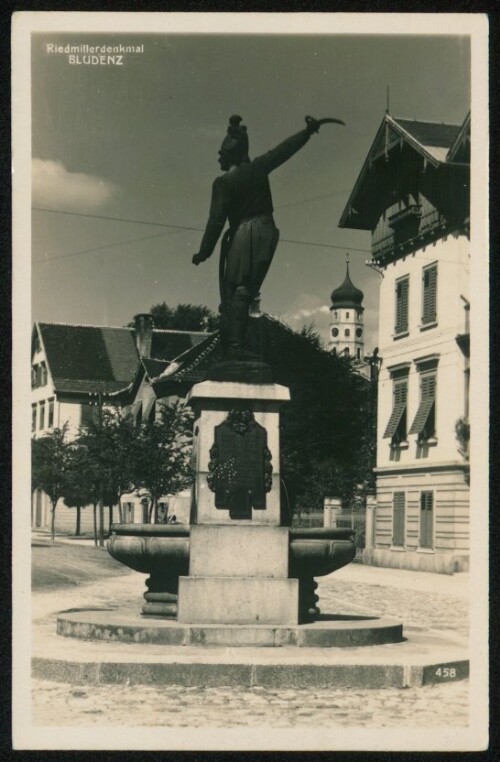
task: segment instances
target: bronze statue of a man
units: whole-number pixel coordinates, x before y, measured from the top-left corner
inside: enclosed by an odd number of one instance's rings
[[[225,174],[216,178],[213,184],[210,214],[199,252],[193,256],[192,261],[196,265],[210,257],[227,220],[230,226],[222,238],[220,267],[221,317],[221,340],[225,356],[231,359],[242,360],[254,358],[244,347],[250,304],[259,292],[272,260],[279,238],[279,232],[274,223],[272,199],[268,175],[290,158],[306,144],[313,133],[317,132],[323,121],[339,121],[306,118],[306,128],[289,138],[267,153],[250,161],[248,154],[249,147],[247,131],[240,116],[232,116],[219,153],[219,164]]]

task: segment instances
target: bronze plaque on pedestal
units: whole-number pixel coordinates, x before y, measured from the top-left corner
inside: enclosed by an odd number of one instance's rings
[[[272,484],[272,473],[271,454],[267,446],[267,430],[255,421],[253,413],[249,410],[231,410],[228,414],[227,419],[215,427],[215,441],[210,451],[209,474],[207,478],[209,487],[215,494],[215,505],[217,509],[229,510],[230,517],[234,519],[252,519],[252,509],[266,509],[266,493],[270,491]]]

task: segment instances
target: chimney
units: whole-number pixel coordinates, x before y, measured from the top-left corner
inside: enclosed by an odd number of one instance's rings
[[[146,313],[142,313],[134,316],[134,328],[137,351],[141,357],[149,358],[151,354],[153,331],[153,320],[151,315]]]

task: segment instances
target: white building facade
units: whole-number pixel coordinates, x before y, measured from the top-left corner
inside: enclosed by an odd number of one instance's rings
[[[379,355],[382,360],[378,378],[376,495],[372,534],[367,543],[367,559],[377,565],[451,573],[469,568],[469,474],[468,451],[469,328],[469,263],[470,257],[468,204],[469,118],[460,126],[396,120],[386,114],[343,216],[341,226],[372,230],[372,262],[380,271]]]

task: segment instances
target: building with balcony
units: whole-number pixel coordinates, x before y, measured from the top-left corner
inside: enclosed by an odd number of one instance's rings
[[[469,338],[469,249],[470,114],[460,126],[395,118],[385,114],[339,223],[340,227],[370,231],[372,240],[372,264],[380,273],[379,353],[382,361],[378,377],[376,494],[372,536],[367,538],[368,560],[377,565],[451,573],[469,568],[469,473],[468,450]]]

